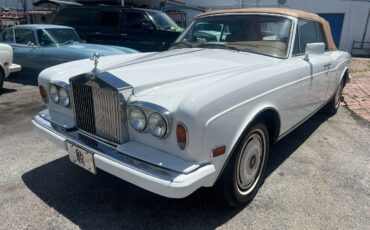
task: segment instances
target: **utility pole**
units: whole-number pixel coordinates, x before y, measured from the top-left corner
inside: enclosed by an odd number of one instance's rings
[[[165,9],[167,4],[167,0],[163,0],[165,1],[161,1],[160,6],[162,12],[165,12]]]
[[[26,16],[27,23],[30,24],[29,11],[28,4],[28,0],[18,0],[17,7],[18,8],[20,2],[23,11]]]

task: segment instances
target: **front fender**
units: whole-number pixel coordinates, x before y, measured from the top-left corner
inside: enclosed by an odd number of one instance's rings
[[[216,175],[219,176],[224,168],[243,135],[250,125],[266,110],[273,110],[280,116],[277,109],[272,103],[267,101],[262,103],[256,101],[252,101],[230,111],[226,111],[213,117],[207,121],[205,126],[204,141],[204,151],[211,159],[212,164],[214,164],[216,168]],[[225,154],[216,157],[212,157],[212,149],[225,144],[226,150]]]

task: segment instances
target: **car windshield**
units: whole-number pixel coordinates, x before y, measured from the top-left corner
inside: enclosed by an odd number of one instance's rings
[[[49,46],[64,45],[75,42],[79,42],[81,41],[79,37],[74,29],[64,28],[50,28],[48,29],[41,29],[37,31],[38,39],[41,46]]]
[[[249,52],[282,58],[287,56],[288,46],[290,38],[292,23],[290,19],[278,16],[256,15],[224,15],[222,16],[216,16],[200,18],[194,21],[178,39],[172,46],[172,48],[198,48],[230,49],[235,50]]]
[[[179,28],[180,28],[167,14],[159,12],[152,11],[148,11],[148,13],[155,23],[157,27],[161,30],[176,30]]]

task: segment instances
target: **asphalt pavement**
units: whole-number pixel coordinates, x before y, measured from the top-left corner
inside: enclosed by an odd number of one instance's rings
[[[247,207],[233,208],[225,207],[217,202],[217,196],[223,195],[214,193],[212,189],[201,189],[187,198],[178,200],[164,198],[141,189],[101,171],[96,176],[70,163],[66,152],[59,149],[36,133],[30,119],[44,107],[39,98],[36,77],[25,73],[11,77],[5,84],[5,93],[0,96],[0,229],[166,229],[350,229],[370,229],[370,124],[342,106],[336,116],[329,118],[320,113],[314,116],[273,147],[268,164],[266,181],[253,201]]]

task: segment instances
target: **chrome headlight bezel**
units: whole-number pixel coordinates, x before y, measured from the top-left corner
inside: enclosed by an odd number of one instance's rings
[[[61,87],[58,92],[59,98],[59,104],[63,105],[63,106],[68,108],[70,105],[70,99],[71,101],[70,96],[68,90],[62,87]]]
[[[147,102],[136,101],[131,103],[128,107],[128,118],[130,115],[130,110],[135,109],[140,109],[145,114],[146,120],[146,125],[145,129],[144,129],[139,132],[145,133],[149,133],[154,137],[161,139],[167,138],[171,130],[172,120],[172,114],[166,109],[158,105]],[[160,135],[156,135],[154,131],[149,127],[149,118],[152,116],[156,115],[156,114],[161,118],[164,123],[165,128],[164,132],[160,132]],[[129,121],[132,128],[137,131],[132,125]]]
[[[55,102],[53,103],[58,104],[60,100],[59,97],[59,91],[57,86],[53,84],[50,84],[49,87],[49,96],[52,102]]]
[[[154,136],[158,138],[163,138],[167,132],[167,125],[166,121],[163,117],[163,116],[158,113],[158,112],[154,112],[150,114],[148,118],[148,129],[150,133]]]
[[[139,108],[135,107],[128,109],[128,120],[132,128],[136,130],[136,131],[143,132],[145,129],[147,125],[147,118],[144,112]],[[139,119],[141,119],[142,124],[139,127],[138,125]],[[138,115],[142,115],[142,117],[140,118],[138,118]],[[134,114],[135,113],[137,114]]]
[[[54,104],[57,104],[62,106],[66,108],[70,108],[71,107],[71,103],[70,88],[68,84],[61,82],[63,83],[58,84],[54,83],[50,83],[49,86],[49,96],[51,100]]]

